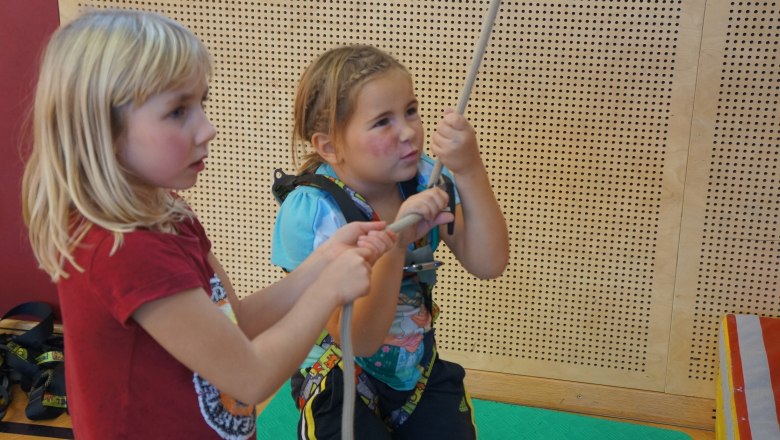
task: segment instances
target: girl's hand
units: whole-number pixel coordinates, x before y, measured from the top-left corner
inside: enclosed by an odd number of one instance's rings
[[[326,266],[317,278],[313,285],[320,291],[330,295],[339,306],[353,301],[357,298],[366,295],[369,291],[371,275],[371,264],[368,260],[375,250],[362,247],[354,247],[342,252]]]
[[[455,218],[453,213],[443,211],[448,205],[449,197],[445,190],[435,187],[421,192],[410,197],[404,201],[399,209],[396,219],[397,221],[410,214],[417,214],[423,218],[413,226],[400,231],[397,246],[404,248],[409,244],[423,236],[434,227],[451,221]]]
[[[361,237],[373,232],[383,231],[386,226],[385,222],[380,221],[378,222],[352,222],[340,228],[326,241],[315,250],[315,253],[323,256],[327,261],[331,261],[345,251],[359,245],[358,241]],[[381,245],[371,242],[377,246],[377,249],[381,249]]]
[[[437,125],[436,130],[431,139],[431,150],[453,174],[468,174],[471,167],[481,163],[475,131],[469,121],[462,115],[455,112],[452,108],[447,108],[444,117]]]
[[[357,246],[368,250],[371,253],[364,257],[372,265],[398,241],[398,235],[388,229],[385,229],[380,231],[374,230],[369,231],[368,234],[360,236],[357,241]]]

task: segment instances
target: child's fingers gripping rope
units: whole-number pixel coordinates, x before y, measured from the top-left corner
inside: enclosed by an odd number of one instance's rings
[[[399,241],[399,245],[403,246],[419,238],[426,233],[432,228],[447,221],[451,220],[451,217],[442,214],[448,205],[449,197],[447,192],[437,187],[427,189],[406,199],[400,208],[397,217],[397,221],[388,228],[399,233],[400,237]],[[414,224],[417,223],[416,228],[405,229]]]
[[[354,247],[343,252],[336,258],[329,263],[320,276],[321,285],[335,286],[334,294],[336,295],[336,301],[340,304],[349,303],[359,297],[366,295],[370,286],[371,266],[367,258],[373,251],[367,248]]]
[[[371,251],[365,257],[367,261],[371,264],[375,263],[377,259],[394,246],[399,236],[391,230],[386,229],[385,230],[379,231],[373,230],[368,232],[368,234],[360,236],[357,241],[357,247]]]

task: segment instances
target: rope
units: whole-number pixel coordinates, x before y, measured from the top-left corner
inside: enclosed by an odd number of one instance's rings
[[[457,113],[462,114],[464,113],[470,94],[490,36],[492,26],[495,21],[500,4],[500,0],[491,0],[488,12],[484,20],[479,42],[475,48],[472,59],[471,67],[467,77],[466,82],[459,98],[456,109]],[[436,158],[429,182],[429,187],[435,186],[439,181],[442,169],[442,165],[440,160]]]
[[[354,357],[352,348],[351,337],[352,302],[343,305],[341,321],[341,342],[343,366],[343,390],[342,429],[342,440],[354,440],[354,407],[356,398],[355,395],[355,376]]]
[[[342,440],[353,440],[354,434],[355,377],[354,372],[354,358],[352,350],[351,333],[352,303],[348,303],[343,306],[341,321],[341,342],[344,378],[343,408],[342,415]],[[491,0],[488,13],[484,19],[479,41],[474,51],[470,70],[467,76],[465,84],[457,104],[456,110],[459,114],[463,114],[471,92],[479,67],[481,63],[500,4],[500,0]],[[422,217],[418,214],[411,213],[388,226],[387,229],[397,233],[420,221]],[[442,166],[441,162],[437,157],[429,179],[429,187],[435,186],[439,181],[441,177]]]

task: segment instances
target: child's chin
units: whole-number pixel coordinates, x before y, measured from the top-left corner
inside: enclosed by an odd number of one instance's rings
[[[416,164],[414,167],[410,167],[407,171],[406,168],[401,174],[400,172],[399,177],[398,181],[401,182],[409,180],[415,177],[417,173],[417,169]]]

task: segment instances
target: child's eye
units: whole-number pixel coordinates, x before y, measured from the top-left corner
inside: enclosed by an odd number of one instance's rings
[[[418,114],[418,108],[416,107],[412,107],[407,110],[407,116],[413,116]]]
[[[182,117],[185,113],[185,110],[184,106],[179,106],[170,113],[171,118],[178,118]]]
[[[376,127],[382,127],[388,125],[390,121],[389,118],[384,118],[377,120],[374,125]]]

